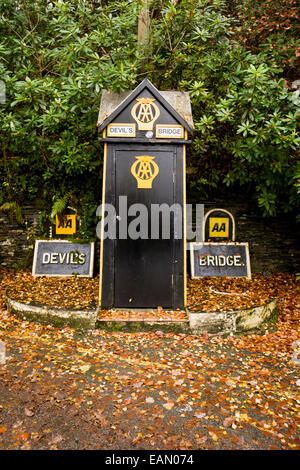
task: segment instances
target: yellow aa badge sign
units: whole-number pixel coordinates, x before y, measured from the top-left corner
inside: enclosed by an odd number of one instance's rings
[[[203,227],[203,240],[214,242],[233,241],[235,240],[235,223],[233,215],[229,211],[222,209],[217,208],[213,209],[206,213],[204,220]]]
[[[158,165],[154,161],[155,157],[149,156],[137,156],[135,161],[131,167],[131,171],[132,175],[136,178],[137,182],[137,189],[152,189],[152,183],[158,174],[159,173],[159,169]]]
[[[209,220],[209,237],[228,237],[229,233],[229,218],[225,218],[211,217]]]
[[[132,107],[131,114],[138,124],[138,130],[152,130],[154,122],[156,121],[160,114],[160,111],[157,105],[154,103],[155,99],[151,98],[148,98],[140,98],[136,99],[137,103]]]
[[[69,215],[65,215],[60,220],[56,214],[56,234],[59,235],[71,235],[75,233],[76,233],[76,216],[75,214],[71,214]]]

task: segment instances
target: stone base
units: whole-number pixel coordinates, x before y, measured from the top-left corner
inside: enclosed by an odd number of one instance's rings
[[[201,312],[197,313],[188,311],[188,321],[156,320],[142,321],[130,320],[98,320],[98,310],[68,310],[49,308],[45,306],[40,307],[16,301],[6,296],[6,304],[9,312],[15,314],[21,318],[31,321],[37,321],[44,324],[51,324],[58,327],[69,326],[76,329],[93,329],[97,328],[110,331],[126,331],[130,332],[139,331],[152,331],[158,330],[169,332],[191,334],[201,334],[205,333],[215,335],[222,335],[232,333],[242,333],[257,329],[267,320],[269,320],[277,315],[277,298],[264,305],[243,310],[239,310],[223,312]]]
[[[188,312],[190,329],[195,334],[200,334],[205,332],[209,334],[217,334],[240,333],[258,328],[268,319],[277,314],[277,299],[273,299],[273,300],[264,305],[243,310],[239,310],[222,312]]]
[[[51,308],[44,306],[40,307],[16,301],[6,296],[6,304],[9,312],[15,314],[21,318],[26,320],[39,322],[43,324],[51,324],[58,327],[62,327],[67,326],[78,329],[95,329],[96,322],[98,314],[98,310],[82,311],[84,310],[68,310]]]

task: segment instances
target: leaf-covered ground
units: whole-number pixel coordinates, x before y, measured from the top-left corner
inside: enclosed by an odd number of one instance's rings
[[[278,292],[282,287],[284,281],[293,282],[293,277],[280,273],[270,277],[265,277],[261,274],[254,274],[252,280],[241,278],[205,278],[192,280],[188,279],[187,300],[189,310],[195,312],[206,311],[210,312],[248,308],[263,304],[277,296]],[[10,296],[24,302],[38,305],[43,304],[57,308],[78,309],[91,309],[96,307],[98,303],[99,283],[99,275],[91,279],[81,278],[32,277],[29,271],[15,273],[3,270],[1,275],[6,278]],[[167,312],[163,310],[161,306],[153,311],[147,313],[147,318],[183,320],[187,318],[184,311]],[[116,311],[105,311],[100,314],[102,319],[115,319]],[[134,317],[127,312],[117,312],[117,317],[122,320]],[[133,316],[143,319],[145,312],[141,313],[136,312]]]
[[[261,286],[265,286],[261,298],[269,293],[270,297],[278,296],[280,313],[277,325],[264,335],[254,334],[235,337],[216,337],[157,332],[143,333],[125,333],[96,330],[81,333],[69,328],[60,329],[18,319],[6,311],[4,303],[5,288],[16,286],[19,295],[28,291],[29,273],[14,273],[6,270],[0,272],[0,340],[6,344],[6,363],[0,366],[0,449],[260,449],[299,449],[299,386],[300,341],[299,337],[300,293],[299,284],[292,275],[282,274],[262,279]],[[89,307],[93,289],[90,281],[74,280],[72,304]],[[49,280],[48,293],[53,289],[51,301],[64,305],[63,282]],[[245,289],[245,283],[222,284],[220,280],[218,284],[205,284],[214,290]],[[203,301],[196,293],[204,291],[198,284],[189,283],[194,304],[203,305],[209,300],[206,296]],[[208,288],[210,308],[222,300]]]

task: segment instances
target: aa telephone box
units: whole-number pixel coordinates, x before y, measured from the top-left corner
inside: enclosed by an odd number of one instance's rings
[[[159,306],[172,309],[185,307],[186,285],[185,193],[185,163],[186,145],[191,142],[189,138],[193,131],[193,124],[189,96],[186,92],[167,91],[159,92],[146,78],[135,90],[119,94],[109,91],[102,92],[98,124],[98,129],[101,135],[100,141],[104,144],[102,209],[100,245],[100,308],[105,309],[114,307],[121,308],[155,308]],[[112,210],[110,219],[106,217],[108,204]]]

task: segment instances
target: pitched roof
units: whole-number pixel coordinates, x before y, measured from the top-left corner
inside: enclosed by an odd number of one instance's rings
[[[144,89],[148,89],[155,97],[168,111],[188,132],[192,134],[194,129],[190,100],[188,92],[174,91],[158,91],[148,79],[144,79],[135,89],[119,93],[114,92],[111,90],[103,90],[101,100],[97,125],[100,132],[122,112]]]

